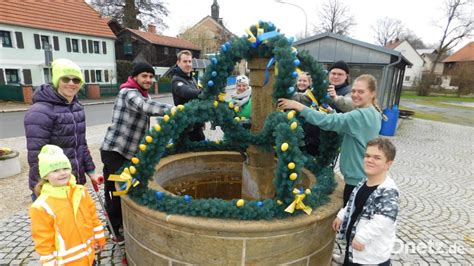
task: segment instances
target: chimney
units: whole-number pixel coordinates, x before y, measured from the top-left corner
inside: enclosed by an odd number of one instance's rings
[[[148,30],[147,30],[148,32],[156,34],[156,26],[152,24],[148,24]]]

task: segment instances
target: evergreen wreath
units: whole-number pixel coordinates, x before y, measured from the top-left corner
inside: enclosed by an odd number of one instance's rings
[[[273,102],[280,98],[291,98],[295,90],[294,81],[297,76],[297,67],[311,74],[314,86],[313,91],[317,98],[326,103],[327,72],[306,52],[299,53],[291,46],[293,41],[278,32],[272,23],[259,22],[247,31],[248,36],[234,38],[222,45],[220,54],[212,58],[201,81],[204,87],[199,99],[172,108],[143,138],[136,156],[119,171],[130,178],[130,182],[122,184],[122,190],[128,191],[128,196],[137,203],[166,213],[205,217],[250,220],[281,218],[297,215],[326,203],[336,184],[333,171],[333,163],[338,154],[340,140],[336,133],[321,131],[320,155],[315,157],[305,154],[298,148],[304,144],[303,137],[302,118],[298,118],[295,111],[271,113],[266,119],[263,130],[257,134],[253,134],[242,126],[237,115],[238,109],[231,103],[225,103],[223,99],[227,78],[232,72],[236,63],[242,59],[251,59],[255,57],[271,58],[268,67],[275,61],[275,80],[273,88]],[[193,199],[190,195],[178,196],[165,191],[156,191],[147,186],[155,171],[155,166],[163,157],[178,152],[174,144],[180,138],[186,138],[188,134],[182,134],[191,124],[208,122],[221,126],[225,138],[221,141],[212,141],[191,142],[187,138],[184,142],[184,151],[205,151],[220,150],[243,151],[251,144],[266,150],[274,150],[278,159],[273,182],[277,193],[273,199],[245,201],[241,199],[225,200],[217,198],[209,199]],[[310,188],[301,187],[301,169],[305,166],[317,176],[317,183]],[[293,213],[285,211],[291,204],[295,209]]]

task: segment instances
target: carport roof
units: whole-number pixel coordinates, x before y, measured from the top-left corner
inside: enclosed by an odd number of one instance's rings
[[[406,65],[412,65],[410,61],[408,60],[398,51],[388,48],[372,44],[361,41],[344,36],[328,32],[324,33],[302,39],[295,42],[294,45],[297,46],[304,45],[316,41],[326,38],[331,38],[335,39],[355,45],[390,55],[402,58]]]

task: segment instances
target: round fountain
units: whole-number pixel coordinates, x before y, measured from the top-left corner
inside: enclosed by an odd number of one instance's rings
[[[179,214],[179,209],[172,212],[154,210],[140,203],[145,202],[154,206],[145,196],[139,202],[128,195],[122,196],[122,208],[127,259],[130,265],[275,265],[279,264],[292,265],[330,265],[335,235],[331,228],[332,222],[342,203],[342,184],[340,183],[329,197],[329,201],[313,210],[309,215],[303,214],[280,218],[253,220],[240,220],[223,217],[219,218],[196,217],[192,210],[185,215]],[[251,144],[244,153],[231,151],[208,151],[179,153],[162,158],[155,167],[152,180],[147,183],[148,189],[178,198],[185,196],[194,200],[207,199],[241,200],[253,204],[264,205],[265,200],[270,201],[275,197],[274,173],[278,163],[273,151],[264,151]],[[274,78],[273,67],[269,72],[268,58],[254,58],[249,61],[250,75],[252,90],[252,122],[251,133],[257,133],[263,130],[265,118],[276,109],[271,99]],[[306,169],[302,169],[298,178],[300,186],[308,188],[318,183],[318,177]],[[265,76],[269,73],[270,79],[265,82]],[[216,208],[210,204],[207,208]],[[142,147],[142,152],[148,148]]]

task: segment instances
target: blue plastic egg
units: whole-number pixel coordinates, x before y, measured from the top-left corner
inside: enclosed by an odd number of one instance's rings
[[[164,197],[164,192],[158,191],[156,192],[155,193],[156,197],[158,200],[162,200]]]

